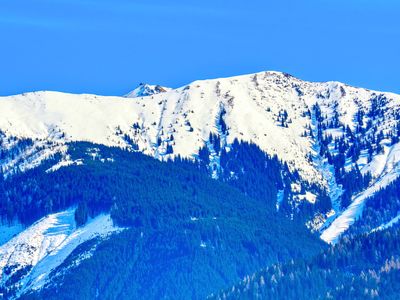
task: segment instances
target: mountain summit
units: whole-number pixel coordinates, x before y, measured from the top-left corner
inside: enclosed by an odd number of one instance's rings
[[[141,97],[150,96],[155,94],[164,93],[171,90],[170,88],[159,86],[161,85],[151,85],[143,83],[140,83],[139,86],[132,91],[125,95],[125,97],[130,98]]]

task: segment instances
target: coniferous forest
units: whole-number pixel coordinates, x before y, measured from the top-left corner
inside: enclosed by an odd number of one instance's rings
[[[55,162],[50,161],[37,168],[5,179],[2,183],[1,213],[3,220],[17,219],[27,225],[47,214],[76,206],[75,217],[78,226],[83,226],[88,220],[99,214],[109,212],[115,224],[126,229],[107,240],[93,240],[82,245],[55,271],[52,283],[37,294],[26,295],[26,299],[92,299],[99,293],[107,299],[132,299],[133,295],[145,299],[155,299],[164,296],[171,299],[201,299],[216,291],[232,284],[244,276],[272,263],[287,261],[294,258],[305,258],[316,254],[326,246],[299,221],[288,219],[285,215],[276,212],[277,175],[284,166],[276,159],[264,155],[265,167],[252,170],[257,164],[246,163],[246,176],[235,184],[221,176],[220,180],[211,179],[205,166],[198,162],[179,159],[167,162],[161,162],[139,153],[124,151],[120,149],[84,143],[71,144],[69,152],[72,158],[83,158],[84,165],[63,167],[54,172],[44,172]],[[248,159],[261,153],[258,148],[247,144],[237,145],[233,153],[237,154],[236,163],[240,165],[240,160]],[[77,267],[70,270],[67,266],[81,253],[96,246],[92,259],[82,261]],[[13,295],[15,281],[20,274],[11,277],[1,292],[5,295]],[[264,171],[260,184],[255,179]],[[72,288],[78,284],[80,289]]]
[[[385,231],[381,231],[355,236],[351,238],[345,237],[338,244],[323,251],[311,259],[306,261],[292,260],[287,263],[274,265],[246,277],[239,283],[210,296],[210,299],[394,299],[398,299],[400,292],[398,283],[400,279],[400,227],[396,226]]]
[[[218,165],[212,162],[209,147],[200,148],[198,159],[192,160],[177,158],[172,161],[161,162],[140,153],[88,143],[71,143],[68,152],[72,159],[81,159],[83,164],[64,167],[52,172],[45,172],[60,159],[56,156],[36,168],[0,180],[0,212],[3,223],[17,220],[26,226],[48,214],[75,206],[75,219],[77,226],[83,226],[98,214],[109,213],[115,225],[124,230],[105,239],[98,238],[82,243],[51,275],[52,280],[39,291],[22,295],[20,299],[93,299],[100,295],[105,299],[132,299],[133,295],[141,299],[203,299],[207,297],[219,299],[395,299],[399,292],[395,287],[400,274],[399,229],[395,226],[386,230],[373,230],[377,226],[391,220],[399,209],[399,185],[397,180],[367,200],[363,216],[334,247],[326,245],[304,225],[304,220],[316,210],[328,211],[331,207],[325,190],[317,186],[308,186],[279,159],[266,155],[257,146],[235,140],[228,151],[217,148],[220,143],[217,136],[210,136],[211,151],[219,150],[220,160]],[[312,189],[320,196],[314,206],[304,204],[293,208],[293,192],[285,188],[292,182],[299,182],[303,189]],[[19,278],[30,268],[20,270],[10,278],[0,291],[6,299],[14,295]],[[284,195],[278,209],[276,197],[280,190]],[[91,259],[79,261],[83,253],[90,253]],[[210,173],[218,174],[213,180]]]

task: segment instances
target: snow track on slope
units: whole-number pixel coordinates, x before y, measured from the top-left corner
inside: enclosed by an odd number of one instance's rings
[[[395,180],[400,176],[400,143],[399,143],[389,148],[385,146],[385,153],[381,156],[386,159],[379,159],[381,166],[375,168],[381,170],[381,174],[370,187],[352,198],[353,200],[349,207],[342,212],[321,235],[321,239],[329,243],[336,243],[341,235],[355,222],[357,218],[361,217],[366,200],[377,192],[385,187]]]

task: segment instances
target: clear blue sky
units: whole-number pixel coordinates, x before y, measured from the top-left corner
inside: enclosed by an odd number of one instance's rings
[[[268,70],[285,71],[303,79],[316,81],[337,80],[358,86],[400,93],[400,0],[254,0],[250,1],[224,0],[178,1],[118,0],[0,0],[0,96],[36,90],[56,90],[70,92],[82,92],[112,95],[124,94],[141,82],[177,87],[198,79],[222,77]]]

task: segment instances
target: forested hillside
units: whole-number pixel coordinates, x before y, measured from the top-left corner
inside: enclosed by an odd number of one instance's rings
[[[274,265],[252,275],[247,276],[243,281],[236,285],[209,297],[209,299],[394,299],[398,299],[400,292],[399,282],[400,278],[400,227],[397,226],[386,230],[342,239],[339,243],[311,259],[304,261],[295,259],[288,263]]]
[[[4,180],[2,184],[3,191],[1,200],[2,216],[8,220],[16,218],[28,224],[49,213],[76,206],[75,219],[78,226],[83,226],[87,220],[103,212],[109,212],[115,224],[127,229],[101,242],[89,258],[74,265],[74,257],[92,248],[93,240],[83,244],[60,266],[54,270],[50,280],[38,297],[56,299],[92,299],[99,293],[109,299],[121,299],[125,295],[131,299],[135,295],[145,298],[200,299],[221,288],[264,266],[294,258],[307,257],[319,251],[324,246],[317,236],[313,236],[301,222],[292,221],[276,211],[277,174],[281,174],[282,164],[277,160],[263,155],[264,167],[263,185],[259,185],[257,195],[264,189],[263,198],[251,197],[249,177],[243,180],[237,179],[238,188],[234,183],[211,179],[207,171],[201,164],[177,158],[174,162],[161,162],[142,154],[88,143],[76,143],[69,146],[71,159],[82,159],[81,165],[63,167],[53,172],[46,172],[56,161],[51,160],[39,167]],[[31,266],[9,266],[10,278],[3,285],[1,290],[7,297],[20,292],[19,280],[31,273]],[[252,149],[251,145],[237,144],[236,152],[241,153],[243,149]],[[80,289],[72,288],[79,282]],[[254,147],[254,153],[262,153]]]

